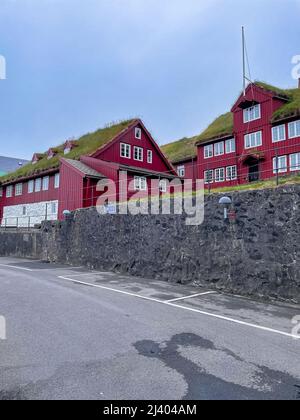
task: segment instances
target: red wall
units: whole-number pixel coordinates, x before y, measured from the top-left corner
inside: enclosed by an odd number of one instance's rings
[[[63,219],[63,211],[66,210],[72,211],[83,207],[84,187],[83,178],[81,174],[80,174],[72,168],[71,168],[62,161],[60,172],[60,180],[59,197],[58,195],[59,203],[59,207],[58,214],[59,219]]]

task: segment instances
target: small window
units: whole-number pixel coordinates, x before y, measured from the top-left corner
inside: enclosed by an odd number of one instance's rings
[[[124,158],[129,159],[131,158],[131,146],[127,144],[123,143],[121,143],[120,146],[120,156]]]
[[[207,159],[213,157],[213,145],[211,144],[212,145],[208,145],[204,147],[204,158]]]
[[[167,192],[167,182],[164,178],[164,180],[160,180],[159,185],[159,190],[160,192],[165,193]]]
[[[272,139],[273,143],[286,140],[286,136],[285,125],[281,125],[272,128]]]
[[[150,150],[148,150],[147,153],[147,162],[148,164],[152,164],[153,160],[153,152]]]
[[[257,104],[257,105],[250,107],[244,110],[244,123],[247,123],[252,121],[257,120],[261,118],[261,108],[260,104]]]
[[[210,184],[214,182],[214,171],[212,170],[208,170],[204,172],[204,180],[205,184]]]
[[[55,189],[59,188],[60,184],[60,174],[58,173],[56,173],[54,179],[54,187]]]
[[[135,138],[141,140],[142,138],[142,132],[141,128],[135,128]]]
[[[147,179],[145,177],[141,177],[135,176],[134,179],[134,189],[137,191],[146,191],[147,189]]]
[[[6,189],[6,196],[7,198],[11,198],[13,195],[13,186],[7,186]]]
[[[142,148],[135,146],[134,149],[134,160],[143,162],[143,148]]]
[[[26,206],[23,206],[22,211],[22,216],[26,216],[27,212],[27,210]]]
[[[48,177],[44,177],[42,181],[42,189],[43,191],[47,191],[49,188],[49,177],[47,176]]]
[[[178,176],[183,177],[185,177],[185,166],[183,165],[177,167],[177,172]]]
[[[300,171],[300,153],[298,153],[290,155],[290,171]]]
[[[41,190],[41,185],[42,181],[41,178],[39,178],[35,180],[35,192],[40,192]]]
[[[17,184],[16,183],[15,190],[15,196],[21,196],[22,194],[23,188],[23,184],[21,183]]]
[[[226,168],[226,180],[230,181],[238,179],[237,178],[237,167],[235,164],[234,166],[230,166]]]
[[[260,131],[258,132],[245,135],[245,148],[248,149],[256,147],[262,146],[262,131]]]
[[[236,152],[236,143],[234,138],[230,139],[225,142],[225,150],[226,154],[228,154]]]
[[[30,180],[28,183],[28,193],[30,194],[34,192],[34,180]]]
[[[219,168],[215,170],[215,182],[224,182],[225,180],[225,169],[223,168]]]
[[[52,202],[51,205],[51,213],[52,215],[56,215],[57,213],[57,204],[56,202]]]
[[[214,145],[214,152],[215,156],[219,156],[224,154],[224,142],[219,142]]]
[[[289,123],[288,127],[289,129],[289,138],[293,138],[300,137],[300,120],[297,121]]]
[[[287,167],[287,156],[280,156],[279,158],[275,157],[273,160],[273,170],[274,174],[281,173],[286,173],[288,168]],[[277,165],[277,161],[278,163],[278,168]]]

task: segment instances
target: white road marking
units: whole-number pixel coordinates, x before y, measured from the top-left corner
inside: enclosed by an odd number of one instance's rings
[[[10,264],[0,264],[0,266],[19,270],[34,272],[40,272],[51,271],[55,271],[59,270],[62,271],[66,270],[72,271],[72,269],[79,269],[84,267],[80,266],[82,267],[75,267],[55,268],[31,269],[24,267],[15,266]]]
[[[19,267],[11,265],[5,264],[0,264],[0,266],[10,268],[19,270],[28,271],[32,272],[36,270],[29,269],[24,267]]]
[[[235,319],[211,313],[183,306],[152,298],[143,296],[136,294],[115,289],[108,287],[80,281],[68,277],[60,276],[58,278],[75,283],[88,286],[106,290],[129,296],[135,297],[140,299],[155,302],[164,305],[200,314],[209,317],[225,321],[244,326],[263,331],[276,334],[290,338],[295,339],[295,335],[267,327],[262,326],[255,324],[249,323]]]
[[[165,303],[171,303],[183,300],[186,300],[201,296],[203,296],[212,294],[216,294],[216,292],[210,291],[208,292],[200,293],[188,296],[186,296],[178,298],[165,301]]]

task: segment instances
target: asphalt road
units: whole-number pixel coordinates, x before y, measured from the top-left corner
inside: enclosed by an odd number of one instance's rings
[[[10,258],[0,258],[0,315],[6,318],[6,340],[0,340],[0,399],[160,399],[300,399],[300,341],[292,337],[292,318],[300,313],[300,308],[264,304],[237,297],[221,295],[210,291],[106,273],[92,272],[82,268],[72,268]]]

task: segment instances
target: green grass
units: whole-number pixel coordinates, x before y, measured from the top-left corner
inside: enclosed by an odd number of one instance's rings
[[[227,113],[222,115],[217,118],[213,123],[208,126],[208,128],[197,137],[197,142],[203,142],[212,139],[225,136],[227,135],[231,135],[233,132],[233,114],[230,112]]]
[[[30,163],[26,165],[14,172],[0,177],[0,183],[3,183],[25,177],[38,174],[47,170],[55,169],[59,167],[60,157],[65,157],[69,159],[79,160],[82,155],[89,155],[97,151],[98,149],[106,144],[130,125],[135,119],[128,120],[100,129],[95,132],[87,134],[75,141],[76,147],[68,154],[64,156],[64,144],[54,148],[59,154],[48,160],[46,156],[35,164]]]
[[[161,146],[161,150],[170,161],[174,163],[185,159],[190,158],[196,157],[196,149],[195,144],[197,140],[197,136],[190,138],[184,138],[175,142],[165,145]]]

